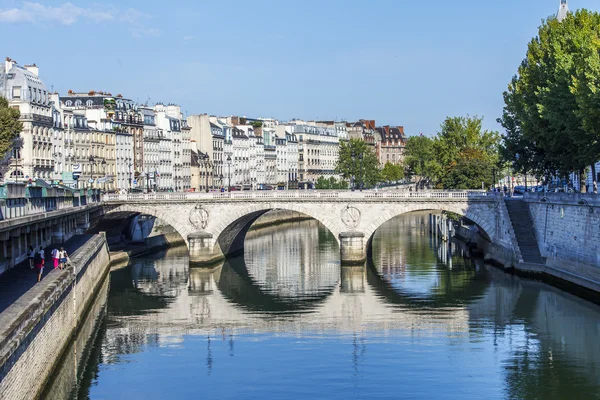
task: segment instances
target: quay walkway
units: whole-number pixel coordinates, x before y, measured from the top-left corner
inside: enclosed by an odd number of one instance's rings
[[[37,284],[37,271],[30,269],[28,259],[27,259],[6,272],[0,275],[0,314],[4,311],[29,290]],[[51,245],[44,248],[46,257],[43,279],[49,274],[56,273],[53,268],[53,262],[50,254],[53,248],[57,248],[64,247],[69,255],[73,254],[76,250],[85,244],[94,235],[76,235],[63,244]]]

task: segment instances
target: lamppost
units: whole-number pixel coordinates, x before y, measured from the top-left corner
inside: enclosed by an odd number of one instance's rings
[[[493,180],[492,191],[496,192],[495,191],[496,174],[496,169],[494,168],[492,168]]]
[[[212,165],[210,161],[210,158],[208,154],[205,154],[202,156],[203,160],[203,165],[205,168],[206,183],[205,188],[205,190],[208,194],[209,190],[209,183],[208,185],[209,179],[209,169]]]
[[[103,170],[104,177],[103,178],[103,189],[105,193],[106,191],[106,182],[107,178],[106,173],[106,169],[107,163],[105,159],[104,158],[101,162],[101,163]]]
[[[223,174],[220,174],[219,178],[220,180],[220,186],[223,187]]]
[[[356,162],[355,164],[356,159],[356,155],[355,150],[352,150],[351,155],[353,165],[352,172],[351,180],[352,180],[351,186],[351,190],[354,191],[355,191],[356,181]]]
[[[133,164],[131,159],[130,158],[126,158],[125,161],[128,168],[129,179],[129,192],[131,192],[132,188],[132,181],[131,168]]]
[[[231,190],[231,162],[232,160],[230,155],[229,154],[227,158],[228,166],[228,192],[232,191]]]
[[[94,179],[93,177],[94,167],[96,164],[96,162],[93,156],[91,154],[88,159],[88,161],[90,165],[90,177],[91,181],[90,184],[90,188],[93,188]]]
[[[363,153],[361,153],[359,154],[360,166],[360,179],[359,186],[361,192],[363,189],[363,185],[364,181],[363,176]]]

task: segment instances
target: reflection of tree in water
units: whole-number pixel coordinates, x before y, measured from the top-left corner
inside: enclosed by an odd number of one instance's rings
[[[400,216],[389,221],[380,227],[374,236],[372,243],[372,254],[367,275],[368,281],[377,288],[382,295],[393,304],[407,304],[418,308],[431,307],[461,306],[480,297],[489,285],[485,270],[476,268],[475,263],[457,251],[451,255],[451,262],[443,263],[438,257],[439,246],[448,246],[448,243],[440,243],[432,240],[427,226],[428,214],[420,212]]]
[[[542,399],[546,400],[557,399],[600,399],[600,395],[597,384],[590,381],[578,366],[565,360],[560,356],[554,355],[552,349],[542,346],[528,343],[525,347],[514,352],[504,364],[504,372],[507,385],[507,397],[511,399]]]

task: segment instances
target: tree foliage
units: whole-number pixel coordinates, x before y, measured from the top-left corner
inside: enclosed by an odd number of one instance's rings
[[[499,159],[499,144],[500,138],[499,133],[483,129],[483,120],[479,117],[448,117],[441,126],[439,131],[434,139],[423,136],[409,137],[405,150],[405,163],[410,174],[428,180],[438,187],[449,189],[480,189],[483,182],[486,187],[492,183],[492,169],[498,165]]]
[[[378,167],[378,160],[372,147],[368,145],[362,140],[354,138],[347,142],[341,142],[340,146],[338,162],[336,168],[336,172],[341,175],[344,179],[354,183],[355,188],[364,187],[370,187],[376,184],[380,181],[380,171]]]
[[[426,136],[412,136],[407,139],[405,150],[404,161],[408,175],[412,177],[416,176],[422,178],[434,180],[439,175],[440,169],[436,158],[433,139]]]
[[[457,160],[453,161],[451,166],[448,171],[442,178],[441,183],[444,188],[461,189],[472,189],[485,187],[489,187],[492,183],[492,172],[493,164],[489,162],[485,153],[477,149],[466,149],[457,155]]]
[[[404,172],[403,168],[399,165],[390,163],[391,162],[386,162],[381,172],[381,179],[388,182],[396,182],[404,177]]]
[[[19,110],[9,107],[8,101],[4,97],[0,97],[0,159],[3,159],[7,154],[13,144],[14,140],[23,128],[22,122],[19,121],[20,114]]]
[[[600,14],[581,9],[560,22],[554,17],[545,20],[539,28],[538,35],[530,41],[526,57],[522,62],[504,94],[505,105],[502,117],[498,120],[505,129],[501,152],[503,159],[510,161],[517,172],[532,172],[540,176],[551,174],[558,171],[564,174],[574,171],[580,171],[600,159]]]
[[[325,190],[332,189],[337,190],[344,189],[348,189],[348,183],[342,179],[338,180],[334,177],[327,178],[323,176],[320,176],[315,183],[315,189]]]

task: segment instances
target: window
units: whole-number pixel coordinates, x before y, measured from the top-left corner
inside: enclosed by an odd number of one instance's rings
[[[14,86],[13,89],[12,95],[13,99],[20,99],[21,97],[21,86]]]

